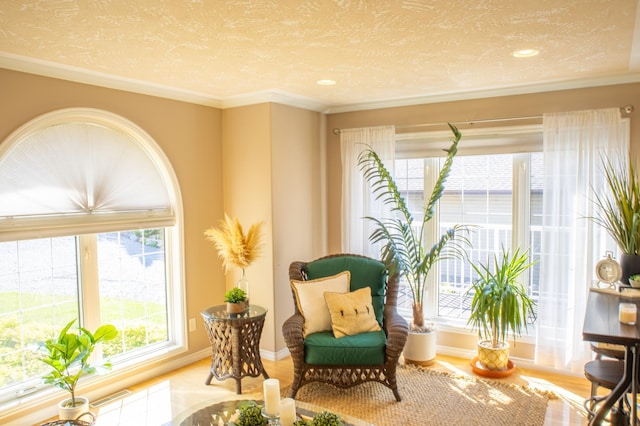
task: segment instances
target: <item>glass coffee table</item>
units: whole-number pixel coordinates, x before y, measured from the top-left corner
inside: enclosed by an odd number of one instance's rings
[[[178,426],[227,426],[230,421],[237,418],[237,413],[238,403],[248,399],[241,399],[218,402],[198,409],[190,413],[186,413],[173,420],[173,425]],[[299,418],[310,419],[318,412],[331,410],[300,401],[296,401],[296,412]],[[370,423],[348,416],[337,413],[346,426],[372,426]],[[263,405],[263,400],[254,400],[258,405]]]

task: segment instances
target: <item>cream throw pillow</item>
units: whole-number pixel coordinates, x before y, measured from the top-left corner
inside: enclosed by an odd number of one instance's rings
[[[364,287],[360,289],[346,294],[327,292],[324,295],[331,317],[333,333],[336,338],[367,332],[377,331],[381,329],[376,319],[374,310],[372,304],[371,287]]]
[[[330,292],[345,293],[349,291],[350,281],[350,271],[344,271],[336,275],[313,280],[303,281],[291,280],[291,286],[296,295],[296,300],[300,311],[305,319],[304,326],[304,337],[313,333],[332,330],[331,317],[323,294],[328,291]]]

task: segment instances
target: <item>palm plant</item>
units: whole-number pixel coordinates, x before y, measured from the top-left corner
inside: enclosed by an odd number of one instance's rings
[[[424,248],[425,234],[429,222],[434,216],[436,206],[444,191],[444,185],[451,169],[461,134],[454,125],[449,124],[453,136],[444,165],[440,171],[431,195],[425,207],[422,221],[417,229],[414,226],[414,218],[391,175],[375,151],[366,148],[359,156],[359,166],[370,185],[375,196],[391,207],[391,211],[395,213],[395,217],[389,218],[366,217],[366,219],[374,222],[375,227],[369,238],[372,243],[382,243],[381,252],[382,260],[392,273],[398,273],[406,278],[412,294],[413,327],[419,329],[424,327],[423,305],[428,275],[432,267],[439,261],[444,259],[465,257],[464,249],[469,243],[463,232],[467,230],[465,226],[457,225],[447,230],[429,250]]]
[[[493,268],[488,264],[472,265],[478,276],[469,290],[474,292],[471,307],[471,313],[467,323],[478,330],[481,339],[490,340],[493,348],[499,347],[501,342],[505,342],[510,330],[514,338],[521,335],[522,331],[527,329],[527,320],[533,313],[534,303],[527,294],[525,289],[517,280],[533,263],[529,261],[528,250],[521,253],[519,248],[514,251],[512,255],[503,247],[501,260],[495,253],[493,263]]]
[[[593,222],[603,227],[615,241],[624,254],[635,255],[639,254],[640,248],[640,180],[637,175],[632,161],[629,161],[628,168],[619,164],[615,167],[609,158],[603,158],[602,163],[609,192],[603,194],[593,191],[596,215],[590,218]]]

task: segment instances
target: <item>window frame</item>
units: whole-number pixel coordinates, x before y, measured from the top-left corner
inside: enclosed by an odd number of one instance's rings
[[[457,156],[509,154],[513,155],[512,200],[512,246],[530,247],[530,183],[529,172],[530,168],[529,153],[542,151],[542,123],[533,125],[509,126],[461,130],[463,137],[459,144]],[[403,133],[396,135],[396,159],[409,159],[422,158],[424,162],[424,188],[433,188],[438,177],[439,168],[438,159],[447,155],[442,151],[449,146],[450,132],[442,131]],[[439,329],[472,334],[465,319],[439,316],[438,309],[440,266],[439,261],[432,269],[427,279],[427,291],[423,307],[425,317],[437,324]],[[438,235],[440,206],[438,202],[433,219],[427,225],[423,243],[424,247],[431,247]],[[398,306],[399,313],[409,321],[412,317],[411,309]],[[526,341],[534,338],[534,326],[520,339]],[[529,289],[529,277],[527,273],[523,284]],[[430,194],[425,194],[426,200]]]
[[[0,143],[0,156],[7,154],[15,144],[31,133],[54,123],[75,122],[86,120],[90,123],[98,122],[116,131],[125,133],[144,150],[148,157],[162,173],[164,184],[171,197],[171,208],[175,219],[168,225],[165,218],[159,223],[153,213],[147,215],[148,222],[138,218],[121,229],[123,221],[107,226],[98,232],[122,231],[136,229],[163,228],[165,232],[165,277],[167,305],[168,340],[159,344],[152,344],[153,350],[136,352],[137,356],[116,358],[111,372],[105,376],[95,375],[82,378],[79,383],[79,390],[89,396],[113,392],[138,381],[149,374],[151,364],[166,361],[188,350],[187,339],[185,266],[184,249],[184,215],[179,182],[169,160],[154,139],[140,127],[125,118],[107,111],[89,108],[67,108],[42,115],[26,123]],[[66,393],[51,386],[40,385],[32,380],[8,388],[8,392],[13,392],[15,397],[0,401],[0,419],[15,415],[33,407],[54,404]],[[34,235],[30,238],[36,238],[43,232],[46,237],[63,236],[73,236],[78,238],[78,251],[76,257],[79,269],[79,290],[85,292],[83,274],[95,274],[97,278],[97,271],[85,270],[86,264],[81,259],[84,254],[93,255],[86,251],[91,245],[95,250],[97,246],[94,224],[90,222],[86,232],[79,232],[77,227],[71,235],[57,226],[48,233],[46,219],[36,218],[33,222]],[[82,320],[84,326],[90,329],[96,328],[95,319],[90,317],[91,308],[85,305],[80,307],[80,315],[89,315]],[[80,295],[80,303],[86,303],[97,296],[97,279],[96,289]],[[9,236],[9,229],[3,238],[10,241],[22,239]],[[125,220],[134,216],[125,216]]]

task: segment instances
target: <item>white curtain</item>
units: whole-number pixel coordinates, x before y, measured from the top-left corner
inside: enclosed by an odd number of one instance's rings
[[[388,170],[393,173],[395,146],[395,128],[391,126],[383,126],[382,127],[351,129],[341,130],[340,135],[342,166],[342,201],[341,214],[342,236],[342,252],[361,254],[378,259],[380,257],[379,248],[372,246],[368,240],[372,230],[372,225],[370,221],[363,219],[367,216],[380,217],[389,217],[388,209],[379,201],[373,197],[369,184],[365,181],[358,165],[358,155],[369,146],[374,150],[384,162]]]
[[[577,373],[582,372],[584,363],[592,357],[587,343],[582,341],[582,331],[587,295],[592,282],[595,264],[608,250],[616,253],[616,247],[603,230],[586,218],[594,216],[592,191],[603,191],[605,183],[601,163],[604,154],[614,161],[628,161],[629,145],[628,123],[622,121],[618,108],[610,109],[547,114],[543,115],[544,180],[542,248],[540,287],[537,325],[536,364]]]

